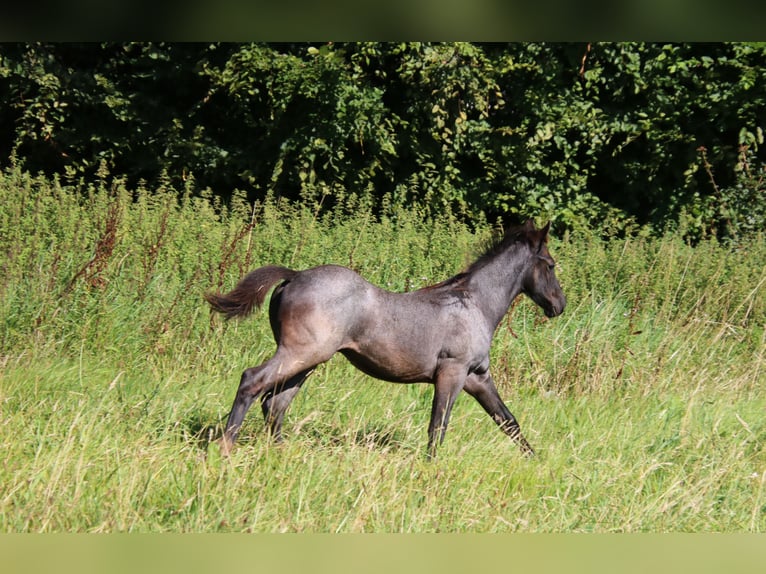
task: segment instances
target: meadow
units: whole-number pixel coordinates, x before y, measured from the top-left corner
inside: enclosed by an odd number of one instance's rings
[[[289,204],[272,197],[254,205],[237,196],[224,206],[214,196],[169,187],[127,189],[119,179],[63,183],[8,169],[0,179],[0,532],[763,532],[766,528],[766,295],[766,237],[759,235],[732,246],[710,239],[688,246],[680,232],[616,239],[585,232],[552,236],[550,246],[569,305],[562,316],[548,321],[529,299],[518,299],[497,332],[492,349],[494,381],[538,455],[527,460],[468,395],[459,396],[445,442],[435,461],[427,461],[425,443],[432,391],[429,385],[394,385],[367,378],[339,356],[317,369],[287,412],[283,444],[269,441],[257,406],[250,411],[234,454],[222,458],[216,444],[242,371],[265,360],[275,349],[265,310],[239,323],[211,315],[201,296],[208,290],[229,290],[248,270],[271,262],[300,269],[325,262],[351,266],[374,283],[392,290],[415,289],[456,274],[477,255],[493,229],[487,221],[468,226],[449,214],[435,219],[393,204],[375,217],[363,198],[347,197],[321,210],[311,201]]]

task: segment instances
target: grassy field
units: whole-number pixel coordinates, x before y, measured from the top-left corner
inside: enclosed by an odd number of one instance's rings
[[[230,288],[249,269],[272,262],[299,268],[330,262],[352,266],[376,284],[395,290],[414,289],[443,279],[465,267],[490,232],[485,223],[475,233],[449,216],[426,222],[416,212],[392,209],[375,219],[363,201],[352,197],[319,217],[313,205],[290,206],[271,200],[253,206],[238,198],[225,208],[212,199],[164,189],[128,190],[117,180],[73,187],[9,171],[0,177],[0,526],[1,532],[680,532],[763,532],[766,528],[766,296],[766,242],[762,236],[735,248],[709,241],[692,248],[676,236],[605,241],[593,234],[552,238],[551,247],[570,306],[561,317],[548,321],[531,302],[521,299],[498,329],[492,351],[494,380],[539,456],[526,460],[467,394],[458,398],[445,444],[434,462],[425,460],[425,443],[432,388],[386,384],[366,377],[338,357],[316,370],[288,411],[282,445],[268,441],[258,407],[251,409],[234,455],[223,459],[215,446],[242,370],[267,358],[274,348],[265,311],[241,322],[224,322],[210,314],[201,297],[205,291]]]

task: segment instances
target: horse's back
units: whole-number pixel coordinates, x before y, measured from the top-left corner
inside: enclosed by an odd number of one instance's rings
[[[331,304],[335,301],[354,296],[360,296],[377,288],[350,268],[338,265],[329,264],[311,268],[298,272],[294,278],[285,286],[285,292],[289,292],[291,297],[298,299],[318,299],[326,304]]]
[[[354,318],[357,314],[374,305],[375,294],[378,289],[353,270],[339,265],[323,265],[298,272],[293,278],[278,287],[272,298],[270,310],[273,318],[282,323],[289,321],[297,321],[305,323],[320,322],[330,331],[337,331],[354,322]]]

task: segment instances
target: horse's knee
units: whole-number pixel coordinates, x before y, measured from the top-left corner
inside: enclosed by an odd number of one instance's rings
[[[263,366],[246,369],[242,374],[236,397],[240,400],[252,400],[259,396],[265,389],[267,381]]]
[[[253,383],[257,379],[258,374],[262,371],[262,366],[258,366],[245,369],[242,374],[240,380],[240,388],[247,387]]]

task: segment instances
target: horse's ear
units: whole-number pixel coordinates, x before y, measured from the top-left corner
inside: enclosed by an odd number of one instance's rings
[[[542,249],[543,245],[547,244],[548,237],[548,233],[550,228],[550,220],[545,226],[536,232],[537,239],[538,243],[536,247],[539,254]]]
[[[535,231],[535,227],[533,219],[529,218],[530,219],[527,219],[523,226],[523,230],[527,232],[531,232]]]

